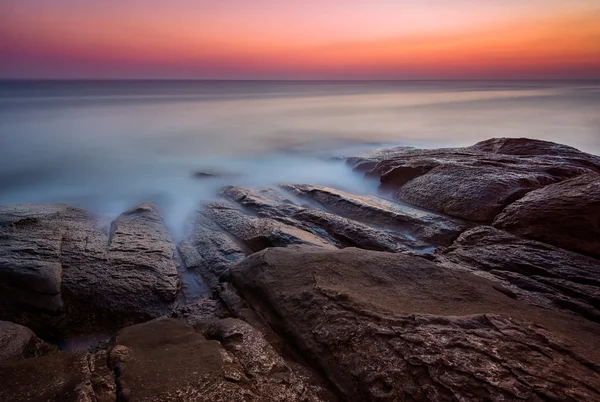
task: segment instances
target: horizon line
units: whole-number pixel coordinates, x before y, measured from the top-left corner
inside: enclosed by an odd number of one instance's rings
[[[345,79],[337,78],[329,79],[325,78],[297,79],[292,78],[288,79],[252,78],[251,79],[239,78],[224,79],[218,78],[34,78],[0,77],[0,81],[53,81],[57,82],[82,81],[112,82],[127,81],[160,81],[183,82],[420,82],[443,81],[465,82],[482,81],[551,81],[600,81],[600,77],[590,78],[453,78],[401,79]]]

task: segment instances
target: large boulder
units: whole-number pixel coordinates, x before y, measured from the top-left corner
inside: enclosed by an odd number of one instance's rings
[[[505,169],[494,167],[448,165],[436,166],[426,173],[409,181],[397,191],[396,196],[400,199],[411,204],[423,207],[449,215],[477,222],[490,222],[509,204],[520,198],[528,192],[541,187],[552,182],[550,178],[543,174],[524,172],[511,172]]]
[[[548,185],[589,173],[600,173],[600,157],[584,153],[571,147],[544,141],[514,138],[501,138],[484,141],[465,148],[430,149],[396,148],[349,159],[348,163],[358,170],[365,171],[366,176],[379,178],[383,190],[389,191],[398,199],[420,207],[481,223],[490,223],[503,209],[529,192]]]
[[[494,226],[510,231],[529,238],[538,240],[564,248],[595,256],[600,258],[600,174],[587,174],[533,191],[509,206],[495,219]]]
[[[125,328],[116,336],[110,349],[110,363],[119,374],[117,378],[119,400],[156,402],[171,401],[217,402],[250,401],[326,401],[334,399],[312,373],[298,365],[289,366],[255,330],[243,322],[236,320],[218,321],[206,332],[221,341],[207,339],[192,327],[174,319],[158,319],[149,322]]]
[[[62,204],[26,205],[0,206],[0,318],[22,323],[45,335],[61,337],[68,332],[90,332],[105,328],[116,328],[162,315],[169,311],[176,297],[179,282],[174,255],[174,248],[169,235],[155,207],[149,204],[145,204],[123,214],[109,228],[103,228],[101,220],[85,211]]]
[[[28,328],[11,322],[4,321],[0,321],[0,364],[11,361],[26,358],[40,356],[57,349],[55,346],[51,345],[40,339]]]
[[[333,251],[302,247],[289,247],[264,250],[249,257],[232,269],[232,280],[249,302],[284,336],[325,373],[347,401],[448,400],[478,401],[483,400],[600,400],[600,326],[575,316],[542,309],[511,298],[506,291],[475,275],[448,270],[422,258],[349,248]]]

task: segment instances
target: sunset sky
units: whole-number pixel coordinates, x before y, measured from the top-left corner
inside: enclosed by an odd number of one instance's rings
[[[600,78],[600,0],[228,0],[1,0],[0,5],[0,78],[183,78],[248,79],[355,79]]]

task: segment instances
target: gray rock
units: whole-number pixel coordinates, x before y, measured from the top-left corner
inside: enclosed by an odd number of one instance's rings
[[[599,326],[567,314],[541,309],[511,298],[495,289],[489,281],[470,274],[450,271],[423,259],[404,255],[347,248],[342,250],[330,251],[304,247],[268,249],[252,255],[232,269],[232,280],[250,303],[282,334],[323,371],[347,401],[446,400],[480,401],[533,400],[600,400]]]
[[[154,206],[145,204],[123,214],[113,223],[109,234],[103,229],[98,219],[85,211],[62,204],[0,206],[0,289],[0,318],[18,322],[50,335],[60,337],[69,332],[91,332],[105,328],[115,328],[165,314],[170,311],[178,290],[178,277],[174,257],[174,246]]]

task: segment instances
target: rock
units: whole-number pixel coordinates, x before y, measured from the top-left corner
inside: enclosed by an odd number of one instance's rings
[[[0,206],[0,311],[2,318],[8,319],[13,318],[4,312],[15,310],[17,305],[21,308],[28,308],[44,312],[49,315],[57,315],[64,312],[64,304],[60,294],[61,290],[62,267],[60,259],[64,230],[55,221],[55,216],[70,215],[74,220],[82,217],[78,210],[74,210],[63,204],[46,205]]]
[[[206,206],[204,213],[220,226],[224,230],[231,234],[253,252],[259,251],[268,247],[283,247],[294,244],[305,244],[332,249],[334,246],[314,234],[277,221],[273,219],[265,218],[261,218],[250,216],[237,209],[226,204],[212,203]]]
[[[113,224],[109,234],[103,229],[98,219],[85,211],[62,204],[0,206],[0,318],[21,323],[49,336],[60,338],[69,333],[81,333],[116,328],[162,315],[170,311],[178,291],[178,278],[171,239],[154,206],[145,204],[121,215]]]
[[[494,167],[441,165],[432,169],[425,174],[414,178],[402,186],[396,194],[399,199],[408,203],[457,217],[477,222],[488,223],[508,205],[523,196],[528,192],[541,187],[552,182],[551,178],[544,174],[521,172],[516,173]]]
[[[0,364],[20,359],[40,356],[57,349],[55,346],[51,345],[40,339],[28,328],[11,322],[4,321],[0,321]]]
[[[490,223],[504,208],[533,190],[584,174],[600,173],[600,157],[587,154],[567,146],[536,140],[502,138],[485,141],[465,148],[431,149],[396,148],[348,160],[350,164],[361,169],[366,166],[373,166],[364,175],[379,178],[383,190],[390,191],[398,199],[423,208],[480,223]]]
[[[204,333],[211,338],[220,341],[224,348],[238,360],[247,378],[251,379],[254,388],[263,400],[287,402],[288,401],[331,401],[336,400],[335,396],[329,392],[323,382],[317,375],[296,362],[284,359],[267,340],[263,334],[247,323],[238,319],[230,318],[213,322]]]
[[[159,319],[125,328],[115,338],[110,353],[111,365],[117,370],[118,398],[130,401],[188,401],[201,402],[268,400],[277,401],[319,401],[318,387],[303,381],[308,380],[294,372],[273,354],[269,346],[246,324],[233,320],[216,325],[214,333],[242,358],[242,362],[216,340],[208,340],[190,326],[174,319]],[[240,342],[246,347],[254,349],[242,349]]]
[[[547,308],[572,311],[596,322],[600,322],[600,262],[596,259],[560,249],[540,242],[524,239],[491,227],[477,227],[463,233],[454,244],[439,255],[437,261],[450,268],[469,270],[508,286],[522,299]]]
[[[444,246],[450,245],[460,232],[466,229],[469,225],[459,220],[446,217],[404,204],[389,201],[379,197],[357,196],[342,191],[327,187],[307,185],[283,185],[282,187],[296,195],[313,200],[333,213],[368,224],[377,226],[384,229],[396,231],[400,234],[406,234],[428,244]]]
[[[591,165],[596,165],[600,162],[598,158],[592,155],[584,153],[573,147],[548,141],[525,138],[494,138],[482,141],[467,148],[471,150],[504,155],[530,156],[537,155],[550,155],[578,159],[582,161],[590,161]]]
[[[269,322],[271,326],[297,347],[302,354],[324,372],[347,401],[446,400],[600,400],[600,327],[578,317],[535,307],[514,299],[495,289],[491,282],[470,274],[451,271],[418,257],[348,248],[333,251],[303,247],[270,248],[252,255],[231,270],[232,281],[245,297]]]
[[[192,223],[191,232],[186,239],[178,244],[178,249],[184,264],[188,270],[196,272],[208,285],[213,290],[218,286],[219,278],[230,265],[241,260],[252,252],[241,242],[236,240],[222,229],[209,215],[203,208],[195,214],[194,222]]]
[[[2,382],[0,389],[0,400],[15,402],[111,402],[116,400],[116,388],[112,372],[107,366],[107,361],[105,352],[90,354],[83,352],[62,352],[56,351],[44,356],[21,360],[5,364],[0,364],[0,378]]]
[[[103,326],[117,328],[162,315],[170,311],[177,294],[179,282],[172,240],[155,207],[150,204],[143,204],[118,217],[112,224],[107,242],[94,247],[106,246],[104,260],[99,261],[86,252],[89,245],[73,242],[64,259],[63,289],[64,296],[73,307],[71,313],[81,322],[92,317],[92,323],[101,322]]]
[[[197,179],[201,179],[222,178],[231,178],[237,176],[237,175],[230,172],[222,172],[211,170],[207,170],[205,171],[200,171],[194,172],[193,177]]]
[[[593,256],[600,257],[600,174],[587,174],[533,191],[509,206],[495,219],[494,226],[518,234],[522,236]]]
[[[199,323],[212,321],[218,318],[224,318],[228,316],[227,312],[223,308],[221,304],[218,300],[207,298],[203,298],[194,302],[176,308],[170,315],[171,318],[176,318],[184,322],[189,325],[196,325]]]
[[[259,195],[250,190],[238,187],[230,186],[225,188],[222,193],[233,201],[261,217],[274,219],[314,234],[318,234],[332,244],[339,248],[348,247],[355,247],[374,250],[397,252],[410,252],[411,248],[416,250],[430,247],[426,244],[419,243],[412,238],[400,234],[383,231],[354,220],[349,219],[321,210],[304,206],[298,206],[288,199],[279,198],[277,203],[262,197],[264,190]],[[273,199],[272,192],[267,192]]]

